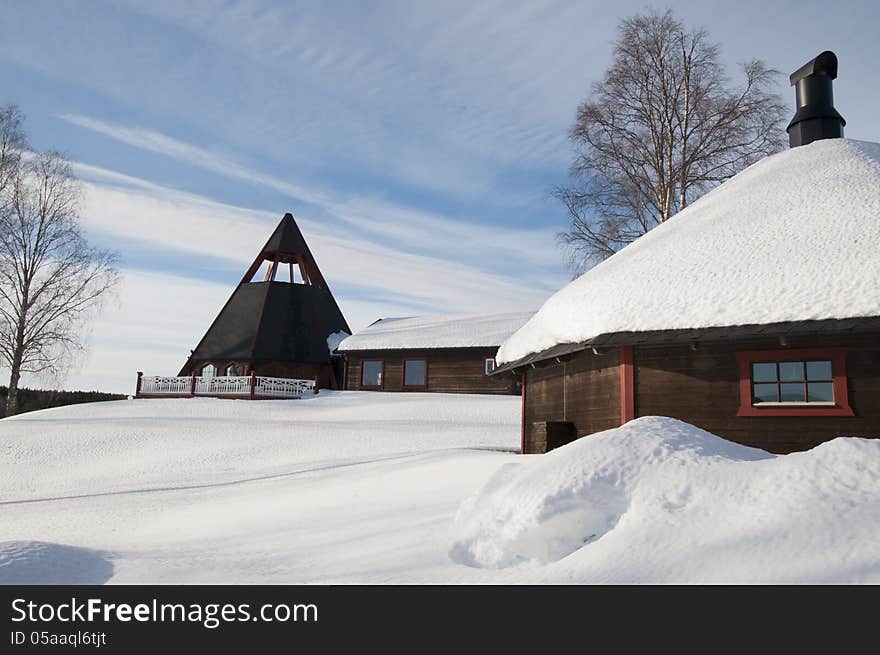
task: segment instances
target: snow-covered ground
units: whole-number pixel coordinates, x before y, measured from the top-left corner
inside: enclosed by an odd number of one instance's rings
[[[381,394],[365,392],[326,392],[300,401],[242,401],[199,399],[121,401],[57,408],[0,421],[0,582],[140,583],[567,582],[880,582],[880,440],[838,439],[806,453],[777,457],[730,443],[672,419],[647,418],[570,445],[545,456],[518,456],[520,398],[434,394]]]
[[[212,399],[133,400],[62,407],[0,421],[0,582],[24,578],[40,581],[65,568],[54,563],[60,557],[80,582],[80,569],[88,567],[95,582],[204,582],[217,583],[442,581],[490,577],[453,563],[448,557],[453,517],[462,498],[475,491],[500,464],[515,459],[519,441],[519,398],[429,394],[388,394],[324,391],[301,400],[255,402]],[[42,542],[73,547],[65,550],[19,542]]]

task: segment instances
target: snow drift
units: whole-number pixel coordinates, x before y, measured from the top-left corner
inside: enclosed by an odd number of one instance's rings
[[[503,466],[478,493],[463,502],[455,521],[457,537],[449,554],[454,561],[474,567],[498,569],[530,563],[568,581],[781,581],[869,580],[880,581],[880,440],[839,438],[804,453],[778,456],[727,441],[674,418],[645,417],[577,441],[544,455]]]
[[[728,326],[819,319],[840,319],[880,315],[880,257],[876,256],[880,235],[880,144],[846,139],[826,139],[779,153],[757,162],[550,297],[537,314],[503,344],[496,355],[499,363],[511,362],[562,343],[578,343],[606,333]]]

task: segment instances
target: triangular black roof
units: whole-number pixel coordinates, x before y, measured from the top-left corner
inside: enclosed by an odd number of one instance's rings
[[[292,215],[288,213],[284,216],[244,277],[189,357],[180,374],[187,375],[207,362],[220,366],[227,362],[247,363],[249,369],[265,363],[327,364],[331,360],[326,338],[334,333],[351,331],[320,271]],[[283,263],[300,268],[304,283],[281,282],[274,279],[274,270]],[[257,271],[268,260],[270,272],[264,281],[252,281]]]
[[[286,213],[263,248],[263,253],[272,253],[281,252],[291,254],[297,253],[311,255],[308,246],[291,213]]]

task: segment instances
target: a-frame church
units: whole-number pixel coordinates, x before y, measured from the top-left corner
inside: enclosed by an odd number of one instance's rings
[[[341,388],[341,370],[334,370],[331,352],[337,340],[351,332],[292,215],[287,212],[180,371],[179,376],[239,376],[250,375],[317,380],[323,388]]]

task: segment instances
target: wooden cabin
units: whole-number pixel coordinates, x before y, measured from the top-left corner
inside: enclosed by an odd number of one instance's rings
[[[518,380],[508,377],[493,377],[497,347],[530,317],[531,313],[435,316],[381,319],[342,341],[337,350],[345,356],[345,389],[398,392],[409,391],[486,394],[514,394],[519,392]]]
[[[837,75],[837,62],[832,53],[824,53],[790,77],[798,92],[798,112],[788,129],[791,148],[752,165],[555,294],[536,315],[499,348],[497,376],[519,378],[523,389],[522,451],[536,454],[641,416],[662,415],[686,421],[732,441],[778,453],[806,450],[839,436],[880,438],[880,144],[843,139],[843,120],[831,103],[831,82]]]

